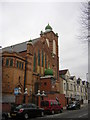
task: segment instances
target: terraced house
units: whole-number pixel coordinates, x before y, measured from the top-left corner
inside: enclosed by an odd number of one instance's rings
[[[88,101],[88,82],[86,81],[82,81],[82,79],[78,78],[77,80],[75,76],[71,76],[69,70],[67,69],[63,70],[61,70],[59,71],[60,83],[60,93],[65,95],[65,100],[67,105],[71,100],[73,101],[74,100],[78,100],[82,102],[80,103],[87,103]]]

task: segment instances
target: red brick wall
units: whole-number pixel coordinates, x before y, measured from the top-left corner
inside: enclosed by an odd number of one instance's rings
[[[3,103],[2,106],[2,112],[10,112],[11,108],[11,104],[9,103]]]
[[[40,89],[42,92],[43,90],[47,92],[51,91],[51,80],[46,78],[46,79],[41,80],[41,84]],[[46,86],[45,84],[46,82]]]

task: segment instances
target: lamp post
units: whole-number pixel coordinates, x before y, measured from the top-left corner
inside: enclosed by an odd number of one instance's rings
[[[46,96],[45,91],[44,92],[43,90],[41,95],[40,90],[37,91],[39,92],[35,95],[38,97],[38,105],[40,108],[41,96],[43,101],[43,97]]]
[[[19,94],[23,93],[21,92],[21,88],[19,86],[18,90],[18,94]]]
[[[38,93],[36,95],[38,98],[37,102],[38,100],[38,105],[40,108],[40,99],[41,93],[40,95],[40,90],[38,90]]]
[[[46,95],[45,92],[45,91],[42,91],[41,97],[42,95],[42,101]]]
[[[27,103],[27,94],[28,96],[27,88],[25,88],[24,96],[23,103]]]
[[[29,92],[30,92],[29,98],[29,102],[33,102],[32,97],[32,89],[31,87]]]

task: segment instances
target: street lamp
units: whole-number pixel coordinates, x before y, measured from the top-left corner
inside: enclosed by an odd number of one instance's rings
[[[38,105],[40,108],[40,100],[41,96],[43,101],[43,97],[46,96],[45,91],[44,92],[43,90],[41,95],[40,90],[37,91],[39,92],[35,95],[38,97]]]
[[[42,91],[41,97],[42,95],[42,101],[44,96],[45,97],[46,96],[45,91]]]
[[[42,91],[42,96],[46,96],[45,91]]]
[[[40,95],[40,90],[38,90],[38,93],[36,95],[38,98],[37,102],[38,100],[38,105],[40,108],[40,99],[41,93]]]
[[[40,91],[39,89],[37,95],[37,96],[41,96]]]
[[[28,95],[27,88],[25,88],[24,96],[23,103],[27,102],[26,101],[26,95]]]
[[[24,95],[27,95],[28,94],[27,89],[26,87],[25,90]]]
[[[21,92],[21,88],[19,86],[18,90],[18,94],[19,94],[23,93]]]

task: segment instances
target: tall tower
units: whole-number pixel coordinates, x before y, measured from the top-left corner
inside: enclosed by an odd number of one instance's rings
[[[58,34],[53,32],[53,31],[52,27],[48,24],[45,28],[45,32],[43,34],[46,40],[48,47],[50,50],[50,52],[52,56],[52,60],[53,62],[52,67],[55,72],[56,79],[59,80],[58,76],[59,78],[59,63],[58,50]]]

